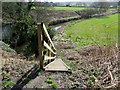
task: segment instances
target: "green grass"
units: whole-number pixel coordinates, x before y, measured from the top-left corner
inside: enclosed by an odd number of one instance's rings
[[[118,14],[114,14],[114,15],[105,16],[97,18],[93,18],[79,21],[71,23],[72,24],[69,24],[65,31],[65,33],[64,38],[68,39],[69,38],[73,41],[77,43],[77,47],[75,48],[79,48],[87,45],[99,44],[97,45],[106,45],[117,42],[118,38]]]
[[[57,11],[62,10],[70,11],[74,11],[86,9],[88,8],[76,7],[50,7],[48,8],[36,6],[35,8],[33,5],[32,9],[35,10],[57,10],[55,11],[59,10]]]
[[[59,10],[57,11],[61,10],[70,11],[75,11],[87,9],[91,9],[86,7],[68,7],[62,6],[48,7],[49,8],[37,6],[33,6],[32,9],[35,10],[57,10],[55,11]],[[109,8],[109,10],[116,10],[118,8]],[[94,8],[90,8],[92,9]]]
[[[73,11],[82,10],[86,8],[76,7],[54,7],[54,10],[64,10]]]

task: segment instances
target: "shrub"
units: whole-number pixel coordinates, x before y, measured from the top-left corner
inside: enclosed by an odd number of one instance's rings
[[[88,10],[84,10],[76,11],[77,14],[81,16],[81,18],[89,18],[93,15],[97,13],[97,10],[93,9],[86,9]]]
[[[12,6],[14,14],[13,12],[13,15],[15,15],[14,22],[12,26],[12,33],[13,31],[11,38],[8,40],[4,40],[4,42],[8,43],[9,45],[19,53],[23,53],[23,55],[28,56],[26,57],[33,55],[34,53],[37,58],[38,54],[38,41],[37,30],[36,26],[37,24],[35,20],[34,20],[32,15],[30,14],[31,10],[34,5],[34,3],[32,2],[27,3],[19,2],[15,2],[11,3],[4,3],[3,11],[6,11],[7,14],[10,15],[11,15],[11,12],[8,12],[10,9],[9,10],[10,6]],[[50,29],[47,31],[49,32],[51,37],[55,36],[54,35],[54,32]],[[6,10],[7,7],[7,11]],[[18,48],[19,46],[19,50]],[[9,6],[6,6],[7,5]]]
[[[55,30],[54,30],[50,27],[47,29],[49,34],[51,38],[51,39],[55,36],[56,32]]]

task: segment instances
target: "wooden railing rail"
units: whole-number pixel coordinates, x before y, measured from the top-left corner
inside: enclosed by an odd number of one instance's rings
[[[39,54],[40,64],[40,68],[43,69],[44,67],[44,66],[45,63],[43,63],[47,61],[47,64],[52,61],[56,58],[56,49],[53,43],[47,30],[44,24],[45,23],[39,23],[37,24],[38,30],[38,48]]]
[[[45,26],[43,22],[42,25],[44,32],[52,46],[55,51],[56,51],[56,49],[51,39]]]

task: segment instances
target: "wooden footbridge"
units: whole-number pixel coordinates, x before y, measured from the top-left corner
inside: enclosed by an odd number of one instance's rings
[[[37,24],[38,30],[38,46],[39,56],[40,64],[40,68],[45,70],[46,71],[68,71],[70,69],[61,59],[57,58],[56,57],[56,49],[51,39],[46,27],[44,23],[39,23]]]

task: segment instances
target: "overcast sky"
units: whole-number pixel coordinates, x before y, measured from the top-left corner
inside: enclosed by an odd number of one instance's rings
[[[47,1],[51,2],[49,1],[54,2],[82,2],[80,1],[87,2],[94,2],[98,1],[102,2],[111,1],[115,2],[116,1],[120,1],[118,0],[35,0],[38,1]]]
[[[33,1],[44,2],[42,1],[53,2],[97,2],[95,1],[104,2],[109,1],[109,2],[113,1],[111,2],[119,1],[120,1],[120,0],[31,0]],[[0,0],[0,1],[7,2],[11,2],[20,1],[24,1],[22,0]],[[30,0],[23,0],[27,2]]]

